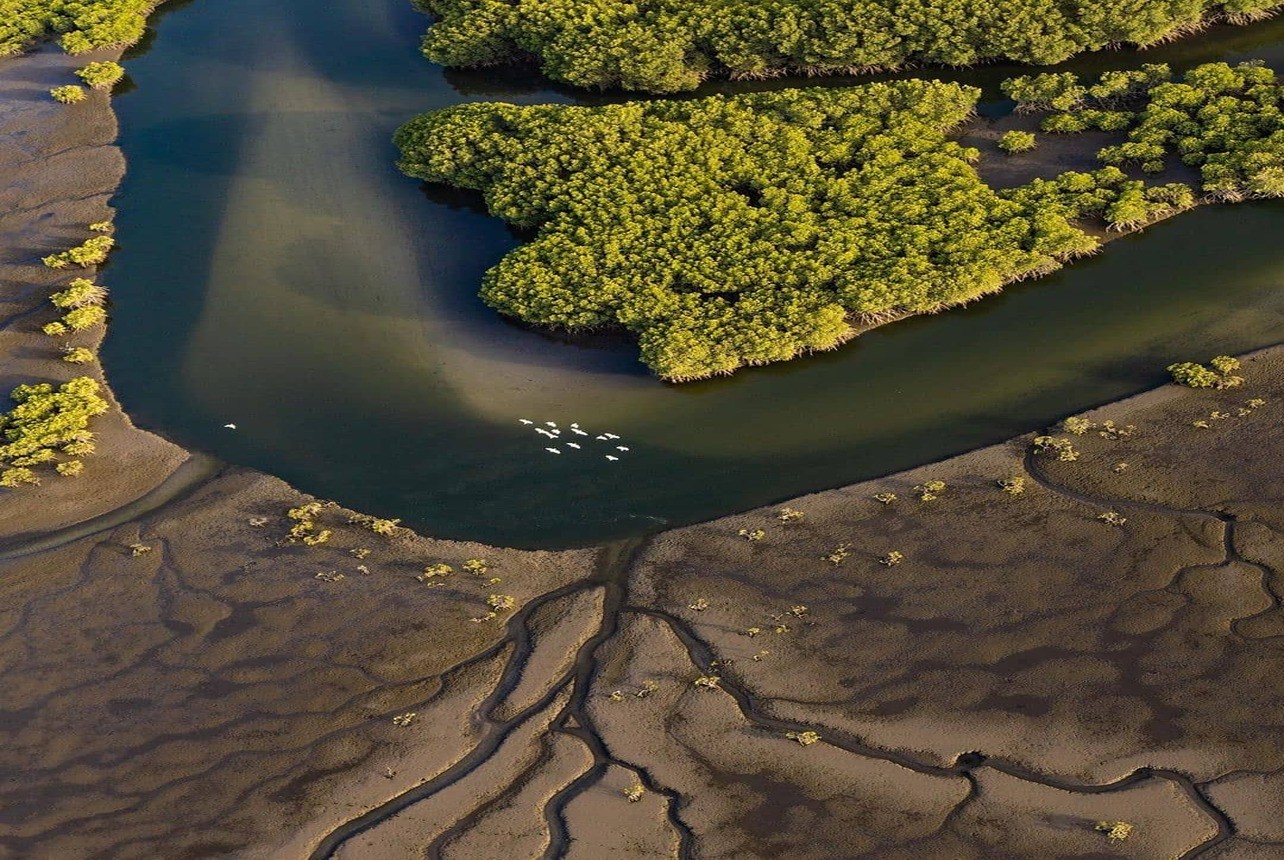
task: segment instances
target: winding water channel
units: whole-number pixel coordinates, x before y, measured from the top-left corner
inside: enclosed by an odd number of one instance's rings
[[[429,64],[416,50],[426,20],[405,0],[179,0],[164,8],[150,37],[127,62],[132,86],[117,101],[129,173],[117,199],[120,248],[103,277],[113,294],[113,322],[104,357],[111,382],[136,422],[189,447],[284,477],[302,489],[372,513],[400,518],[428,534],[522,546],[584,545],[714,516],[894,471],[989,443],[1161,381],[1166,363],[1284,341],[1284,203],[1205,208],[1115,243],[1094,259],[968,308],[878,329],[836,352],[676,388],[646,375],[630,342],[610,337],[570,340],[524,329],[501,319],[475,298],[481,274],[519,241],[471,195],[423,187],[395,171],[392,130],[417,112],[467,101],[564,102],[606,98],[549,87],[531,70],[457,74]],[[1080,59],[1069,67],[1096,69],[1160,60],[1180,65],[1255,57],[1284,63],[1284,20],[1242,28],[1226,28],[1142,55],[1118,53]],[[617,462],[586,455],[552,456],[519,417],[619,433],[631,450]],[[985,86],[992,99],[1009,67],[946,76]],[[800,83],[710,84],[708,92]]]

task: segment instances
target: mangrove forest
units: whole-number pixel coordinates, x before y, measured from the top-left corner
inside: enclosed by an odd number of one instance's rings
[[[824,74],[894,68],[913,62],[960,66],[998,59],[1041,65],[1056,64],[1078,53],[1124,44],[1146,46],[1188,34],[1216,20],[1242,23],[1261,18],[1280,5],[1279,0],[1103,0],[996,0],[980,4],[963,0],[656,0],[642,4],[620,0],[419,0],[439,20],[426,35],[423,52],[432,60],[447,66],[479,67],[536,57],[545,75],[576,86],[671,92],[693,89],[708,76],[759,77],[790,71]]]
[[[534,235],[486,274],[480,294],[493,308],[529,323],[568,329],[620,328],[637,334],[642,360],[660,377],[678,382],[834,347],[869,325],[973,301],[1013,281],[1050,272],[1067,260],[1096,250],[1099,241],[1084,227],[1136,228],[1195,205],[1198,191],[1185,184],[1137,178],[1177,158],[1203,171],[1203,193],[1229,200],[1284,191],[1284,128],[1279,115],[1280,86],[1271,70],[1255,65],[1209,64],[1176,78],[1165,65],[1108,75],[1089,85],[1068,74],[1009,80],[1006,88],[1025,110],[1047,110],[1046,133],[1109,127],[1124,141],[1102,150],[1100,170],[1067,173],[1000,191],[984,183],[974,165],[980,153],[950,138],[973,114],[980,91],[949,82],[909,80],[839,89],[801,89],[673,102],[639,102],[596,107],[469,104],[421,115],[397,131],[403,170],[411,176],[483,192],[489,211]]]

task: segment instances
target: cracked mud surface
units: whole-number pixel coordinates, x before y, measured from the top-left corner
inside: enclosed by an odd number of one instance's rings
[[[596,550],[536,554],[374,535],[327,509],[337,537],[323,547],[276,546],[298,495],[280,482],[242,470],[224,471],[162,508],[101,533],[10,559],[1,582],[2,769],[23,776],[4,794],[0,846],[9,856],[402,858],[579,857],[805,858],[1278,857],[1284,766],[1280,583],[1284,451],[1277,433],[1284,396],[1284,350],[1267,350],[1246,362],[1247,389],[1213,394],[1163,388],[1091,415],[1138,427],[1129,438],[1072,437],[1082,457],[1068,464],[1030,454],[1027,438],[878,481],[790,501],[806,518],[781,524],[774,507]],[[460,573],[434,589],[413,578],[424,563],[487,556],[502,585]],[[520,599],[512,617],[475,622],[496,588]],[[1098,821],[1130,821],[1136,830],[1116,845],[1093,829]],[[1253,396],[1267,401],[1249,414],[1190,425]],[[932,478],[949,484],[934,502],[918,502],[912,487]],[[1026,492],[1008,496],[994,482],[1024,475]],[[362,575],[348,549],[373,547]],[[136,559],[124,547],[139,540],[157,549]],[[821,558],[842,543],[849,555],[837,566]],[[786,735],[808,731],[821,739],[804,746]],[[1096,519],[1109,510],[1126,518],[1118,527]],[[878,562],[893,549],[906,556],[898,566]],[[900,498],[886,506],[871,497],[890,490]],[[394,726],[391,717],[414,711],[410,726]]]
[[[806,518],[781,524],[773,507],[599,549],[538,554],[369,532],[335,505],[320,515],[334,539],[315,548],[280,543],[301,495],[276,479],[194,458],[110,413],[85,477],[0,497],[0,858],[10,858],[704,858],[1275,858],[1284,853],[1284,608],[1284,439],[1284,349],[1246,361],[1247,388],[1218,394],[1165,388],[1100,410],[1093,418],[1138,426],[1128,438],[1072,437],[1083,456],[1067,463],[1029,455],[1027,438],[885,479],[790,501]],[[106,101],[86,103],[77,121],[43,97],[77,61],[44,51],[0,66],[0,168],[8,178],[0,223],[0,377],[6,383],[72,376],[38,330],[53,315],[44,298],[58,280],[38,258],[75,242],[81,225],[102,218],[122,168]],[[432,587],[414,578],[427,563],[490,560],[484,577],[460,572]],[[1115,845],[1093,829],[1098,821],[1130,821],[1134,834]],[[935,478],[949,485],[935,502],[917,502],[912,487]],[[512,594],[519,608],[489,619],[486,597]],[[1023,475],[1026,492],[1008,496],[994,482]],[[822,559],[843,544],[849,555],[837,566]],[[1255,396],[1267,404],[1241,416],[1237,408]],[[1127,520],[1117,527],[1096,519],[1110,510]],[[891,550],[905,554],[898,566],[878,563]],[[787,735],[818,734],[807,746]]]

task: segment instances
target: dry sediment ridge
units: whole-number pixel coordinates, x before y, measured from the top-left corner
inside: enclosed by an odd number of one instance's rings
[[[318,548],[280,543],[299,493],[261,473],[203,465],[112,412],[96,426],[101,448],[83,476],[0,496],[0,771],[13,776],[0,787],[0,857],[508,857],[999,857],[1004,856],[1269,857],[1284,851],[1281,662],[1284,469],[1284,352],[1269,349],[1247,362],[1248,389],[1218,393],[1165,388],[1100,410],[1139,429],[1127,438],[1071,437],[1084,454],[1067,464],[1029,457],[1026,438],[880,480],[790,501],[806,518],[785,524],[769,508],[594,550],[543,554],[372,533],[335,506],[320,515],[336,536]],[[79,241],[84,224],[101,219],[123,168],[105,99],[63,109],[44,95],[81,61],[45,51],[0,66],[0,169],[9,177],[0,229],[4,384],[74,376],[39,329],[56,276],[38,258]],[[428,562],[490,561],[484,577],[458,572],[436,588],[414,579]],[[1137,824],[1129,841],[1113,847],[1092,825],[1103,819]],[[910,487],[934,478],[950,485],[935,502],[917,502]],[[487,595],[514,595],[521,609],[487,619]],[[1027,477],[1025,493],[1005,495],[996,478]],[[821,559],[843,543],[850,555],[838,566]],[[822,738],[806,746],[785,736],[807,730]],[[906,557],[894,567],[876,560],[894,549]],[[870,497],[885,490],[901,497],[885,507]],[[1127,519],[1120,527],[1096,519],[1107,510]],[[1251,396],[1267,405],[1237,414]]]

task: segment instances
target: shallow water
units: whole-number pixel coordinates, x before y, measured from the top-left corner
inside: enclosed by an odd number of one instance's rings
[[[969,308],[880,328],[835,352],[681,387],[658,383],[637,363],[635,346],[620,338],[565,339],[523,329],[499,318],[475,297],[480,276],[518,241],[474,196],[423,187],[396,172],[390,135],[401,122],[421,111],[467,101],[568,102],[585,95],[545,86],[532,71],[446,72],[422,59],[416,47],[426,21],[404,0],[197,0],[164,8],[151,38],[126,62],[133,86],[117,100],[129,173],[117,199],[120,248],[103,277],[113,293],[113,322],[103,357],[113,385],[137,423],[190,447],[279,475],[300,488],[368,512],[399,518],[431,535],[525,546],[582,545],[710,517],[893,471],[1031,430],[1066,414],[1158,383],[1168,362],[1284,341],[1284,205],[1275,203],[1201,209],[1112,244],[1102,255]],[[1085,69],[1256,57],[1284,61],[1284,21],[1221,30],[1144,55],[1108,53],[1071,64]],[[516,422],[521,417],[619,433],[631,450],[613,463],[596,454],[547,454],[544,439]],[[951,76],[993,89],[1012,69],[994,67]],[[705,88],[726,91],[798,84],[774,81]]]

